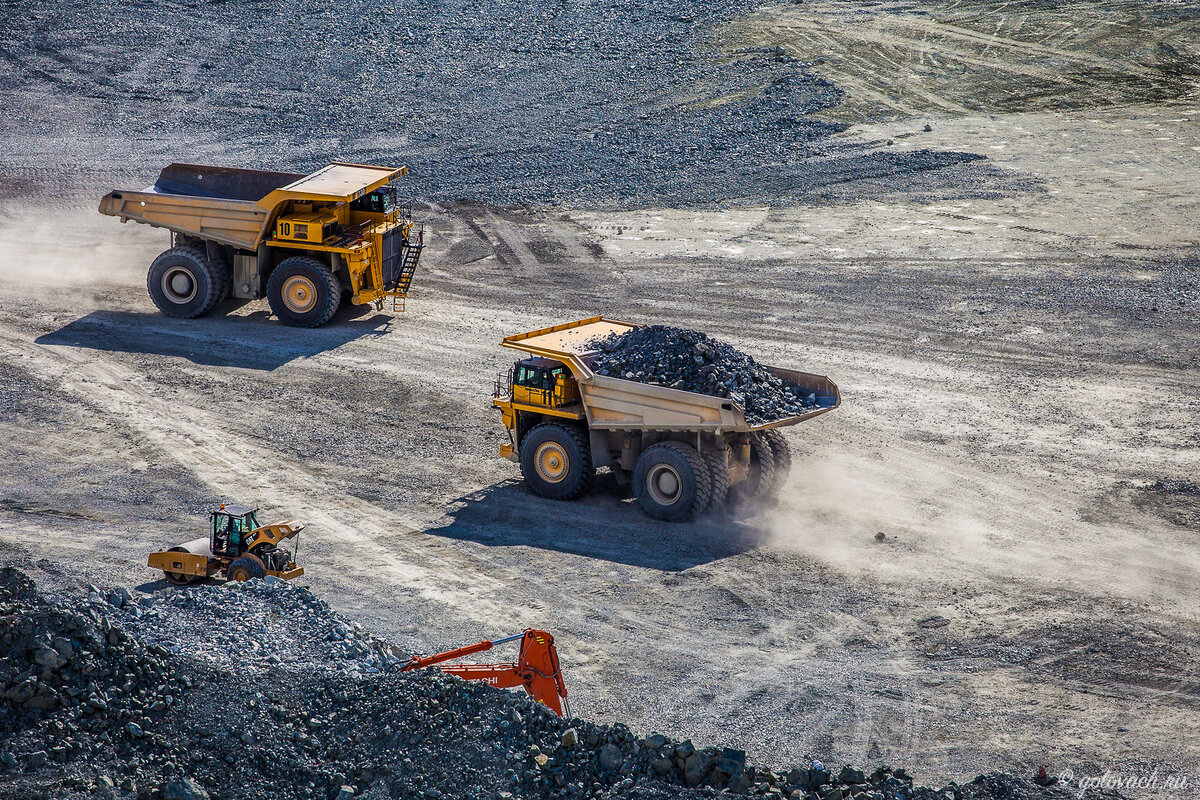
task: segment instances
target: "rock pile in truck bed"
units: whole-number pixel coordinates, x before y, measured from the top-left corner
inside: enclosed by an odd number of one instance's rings
[[[453,678],[436,671],[401,673],[395,648],[335,614],[303,587],[273,582],[200,586],[137,598],[124,589],[94,590],[81,602],[47,599],[19,570],[0,569],[0,786],[0,798],[113,798],[149,800],[260,798],[505,800],[575,798],[698,798],[722,791],[809,800],[932,798],[1067,798],[1066,792],[997,773],[938,791],[916,787],[904,770],[827,768],[816,762],[784,771],[750,765],[741,751],[698,746],[660,734],[638,736],[620,724],[610,726],[559,718],[523,695]]]
[[[622,334],[615,334],[587,343],[599,352],[589,361],[598,374],[725,398],[729,398],[744,408],[747,421],[754,425],[804,413],[818,405],[816,397],[805,393],[798,386],[780,379],[748,355],[725,343],[711,338],[702,332],[664,325],[650,325],[636,328]]]

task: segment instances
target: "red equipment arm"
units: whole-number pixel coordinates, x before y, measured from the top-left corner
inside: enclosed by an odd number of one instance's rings
[[[490,649],[496,644],[521,639],[518,662],[501,664],[444,665],[438,669],[468,680],[480,680],[501,688],[524,687],[528,694],[562,717],[563,711],[561,699],[565,700],[567,693],[563,680],[552,635],[543,630],[527,629],[523,634],[495,641],[486,641],[427,657],[414,657],[403,667],[402,671],[437,665],[443,662]]]

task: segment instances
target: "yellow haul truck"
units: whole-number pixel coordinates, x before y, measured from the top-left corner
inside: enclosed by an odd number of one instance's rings
[[[285,324],[302,327],[319,327],[333,317],[344,295],[356,305],[374,302],[382,309],[385,298],[392,298],[394,311],[401,311],[423,247],[423,233],[399,207],[393,181],[407,173],[407,169],[335,162],[309,175],[175,163],[163,169],[154,185],[140,191],[112,191],[101,200],[99,212],[171,230],[173,246],[157,257],[149,269],[146,286],[155,304],[167,315],[190,318],[206,314],[224,298],[256,299],[266,297],[274,314]]]
[[[520,464],[525,482],[535,494],[554,499],[574,499],[589,489],[596,467],[608,466],[621,484],[630,484],[641,508],[652,517],[679,522],[726,503],[736,505],[772,496],[784,482],[791,465],[791,451],[778,429],[812,419],[841,405],[838,387],[826,377],[777,367],[766,368],[815,397],[817,406],[805,413],[753,426],[747,423],[743,407],[728,399],[595,374],[588,362],[593,342],[610,334],[621,334],[636,326],[601,317],[595,317],[505,338],[500,345],[530,354],[497,379],[492,405],[500,410],[510,441],[501,446],[501,455]]]

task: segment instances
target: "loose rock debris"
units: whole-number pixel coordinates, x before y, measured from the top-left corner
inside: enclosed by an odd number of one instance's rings
[[[815,395],[805,393],[799,386],[779,378],[748,355],[701,332],[672,326],[648,325],[605,337],[589,344],[599,351],[590,364],[598,374],[730,399],[744,408],[747,422],[754,425],[802,414],[817,407],[819,403]]]
[[[737,749],[700,746],[659,733],[639,737],[622,724],[602,725],[556,716],[524,695],[461,680],[434,670],[400,673],[405,657],[390,644],[343,618],[303,587],[272,580],[225,586],[203,585],[153,596],[92,588],[83,602],[46,598],[20,570],[0,569],[0,798],[114,798],[146,800],[227,800],[231,798],[399,798],[517,800],[528,798],[700,798],[721,792],[809,800],[1068,798],[1067,790],[997,773],[938,790],[917,787],[904,769],[829,768],[818,761],[783,771],[756,767]]]

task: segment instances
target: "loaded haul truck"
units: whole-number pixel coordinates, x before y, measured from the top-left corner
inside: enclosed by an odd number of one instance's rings
[[[766,367],[774,375],[812,398],[812,407],[804,413],[751,425],[736,400],[598,374],[588,362],[601,338],[630,331],[637,326],[599,316],[504,338],[500,345],[529,354],[498,377],[492,398],[510,438],[501,448],[501,455],[520,464],[525,482],[534,493],[547,498],[570,500],[589,490],[596,468],[609,467],[621,484],[630,484],[641,508],[652,517],[670,521],[685,521],[711,508],[769,498],[777,492],[791,468],[791,450],[779,429],[815,418],[840,406],[839,388],[827,377],[778,367]]]

